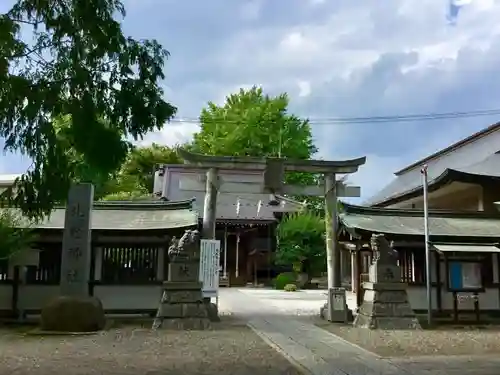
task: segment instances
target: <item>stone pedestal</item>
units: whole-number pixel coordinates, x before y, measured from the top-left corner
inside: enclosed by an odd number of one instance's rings
[[[363,301],[358,310],[358,313],[353,323],[355,327],[360,327],[372,329],[420,329],[420,325],[409,302],[406,288],[406,284],[401,282],[401,277],[400,268],[397,264],[396,254],[382,235],[372,235],[372,248],[374,252],[374,261],[369,270],[369,282],[363,283],[364,295]]]
[[[202,283],[195,281],[175,282],[177,281],[168,281],[163,284],[163,291],[161,301],[153,327],[155,329],[163,328],[164,329],[187,330],[203,330],[211,327],[209,316],[209,306],[203,302],[202,289]]]
[[[405,284],[401,283],[377,283],[367,282],[363,283],[364,295],[364,299],[362,305],[358,308],[358,313],[354,321],[354,326],[373,329],[419,329],[420,325],[409,303]]]
[[[328,292],[328,297],[327,301],[324,306],[320,310],[320,314],[321,318],[327,320],[331,322],[341,322],[346,323],[351,320],[352,322],[352,314],[349,309],[347,305],[346,292],[344,288],[330,288]]]
[[[177,242],[175,238],[172,240],[172,244],[169,249],[169,258],[170,260],[168,276],[169,280],[164,282],[162,295],[160,303],[153,325],[153,329],[157,329],[162,328],[166,329],[187,330],[191,329],[201,330],[210,328],[210,318],[211,314],[210,305],[204,302],[202,290],[202,282],[199,281],[199,269],[200,265],[199,256],[199,249],[200,243],[198,231],[189,231]]]

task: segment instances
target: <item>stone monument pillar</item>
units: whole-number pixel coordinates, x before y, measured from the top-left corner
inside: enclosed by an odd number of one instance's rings
[[[169,261],[168,281],[163,282],[163,290],[161,299],[157,314],[153,324],[153,329],[174,329],[179,330],[192,329],[203,330],[211,327],[209,316],[209,305],[203,302],[202,284],[199,280],[199,276],[200,236],[198,230],[187,230],[180,240],[173,239],[168,251]]]
[[[41,311],[41,329],[45,331],[72,332],[91,332],[101,330],[105,327],[106,322],[103,305],[99,299],[89,295],[89,286],[91,255],[91,242],[92,222],[91,217],[93,202],[93,184],[82,183],[73,185],[69,190],[65,216],[61,261],[60,295],[48,301]]]
[[[401,282],[401,277],[400,268],[397,263],[396,254],[383,235],[374,234],[371,240],[371,244],[374,255],[373,261],[369,269],[369,282],[363,283],[364,295],[364,300],[353,323],[355,327],[360,327],[374,329],[420,329],[420,325],[409,303],[405,284]]]
[[[61,263],[61,271],[60,294],[64,296],[81,297],[87,297],[89,294],[89,282],[91,259],[91,218],[94,193],[94,188],[92,184],[74,184],[69,191],[65,217],[65,224],[63,236]]]

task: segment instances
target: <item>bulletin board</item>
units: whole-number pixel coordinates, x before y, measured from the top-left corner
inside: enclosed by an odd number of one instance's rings
[[[449,283],[449,289],[452,291],[478,291],[483,289],[481,270],[481,264],[477,262],[472,262],[450,261],[448,267],[449,275],[448,279]]]

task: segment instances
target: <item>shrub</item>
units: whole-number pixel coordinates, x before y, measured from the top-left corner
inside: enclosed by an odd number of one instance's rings
[[[286,285],[289,284],[294,284],[296,281],[297,277],[295,273],[291,272],[286,272],[279,274],[276,278],[274,284],[275,289],[279,290],[283,290]]]
[[[326,270],[325,231],[325,224],[323,219],[317,214],[310,212],[303,212],[290,215],[281,221],[277,229],[278,245],[275,255],[275,260],[277,265],[293,266],[294,272],[302,272],[306,273],[310,276],[322,271]]]
[[[287,284],[286,286],[285,284],[284,291],[290,292],[294,292],[298,290],[297,286],[294,284]]]

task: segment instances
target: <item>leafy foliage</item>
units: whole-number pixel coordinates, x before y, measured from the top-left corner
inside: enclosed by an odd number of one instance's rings
[[[254,87],[248,90],[241,89],[238,93],[227,96],[224,106],[219,106],[211,102],[202,111],[200,117],[201,131],[195,134],[191,151],[199,153],[213,155],[244,156],[264,157],[269,156],[279,156],[300,159],[309,159],[317,150],[313,143],[311,127],[308,121],[287,113],[289,100],[286,94],[273,97],[264,94],[261,88]]]
[[[139,190],[140,191],[122,191],[109,194],[104,196],[99,200],[106,201],[133,201],[154,200],[151,194],[146,193]]]
[[[278,274],[274,281],[274,288],[278,290],[282,290],[284,289],[286,285],[293,284],[295,283],[297,279],[297,275],[293,272],[284,272],[279,274]]]
[[[284,219],[278,226],[277,234],[278,238],[278,248],[276,254],[276,263],[286,265],[294,265],[298,263],[302,264],[302,271],[311,274],[326,269],[325,228],[324,220],[318,215],[309,211],[301,213],[293,214]]]
[[[114,177],[105,184],[100,195],[95,198],[102,200],[138,200],[151,199],[153,187],[155,166],[158,164],[177,164],[182,163],[174,148],[154,144],[147,146],[134,148],[130,151],[124,163]]]
[[[159,164],[183,164],[177,153],[175,148],[171,148],[167,146],[162,146],[154,143],[150,146],[146,147],[139,147],[132,150],[128,156],[120,171],[121,175],[126,176],[135,177],[137,180],[140,187],[151,193],[153,188],[155,166]]]
[[[285,291],[290,292],[294,292],[298,290],[298,287],[294,284],[288,284],[282,289]]]
[[[21,217],[15,214],[13,210],[9,209],[0,210],[0,259],[4,259],[9,257],[16,252],[30,248],[33,243],[36,239],[36,236],[32,229],[26,226],[22,221]]]
[[[4,151],[18,151],[32,159],[31,169],[16,182],[16,186],[3,194],[9,202],[19,206],[27,216],[38,217],[49,212],[55,203],[64,201],[71,182],[77,176],[80,163],[74,163],[66,147],[69,143],[90,170],[106,175],[118,169],[127,156],[129,149],[128,138],[139,139],[148,132],[159,129],[175,114],[176,108],[163,100],[160,82],[164,77],[163,68],[168,52],[154,40],[138,41],[124,35],[119,21],[114,16],[126,16],[123,4],[118,0],[18,0],[8,12],[0,15],[0,136],[6,139]],[[60,131],[54,123],[60,118],[66,120],[70,119],[64,129],[64,142],[58,135]],[[33,42],[26,37],[31,32]]]
[[[110,181],[113,181],[113,173],[93,166],[86,162],[84,156],[74,148],[71,142],[71,135],[69,134],[71,127],[71,116],[67,115],[54,119],[53,124],[56,133],[57,141],[59,142],[62,148],[66,150],[66,155],[70,164],[70,169],[73,171],[72,182],[89,182],[94,184],[94,194],[97,199],[107,192],[110,188]],[[131,149],[132,145],[128,143],[127,148]]]

